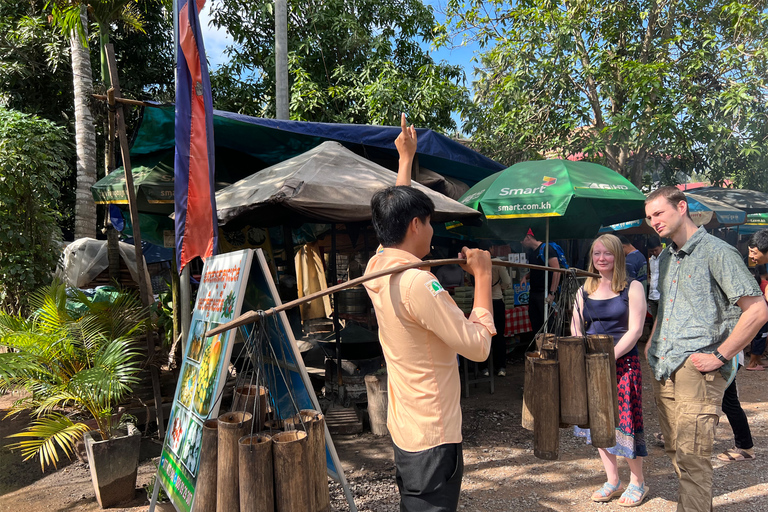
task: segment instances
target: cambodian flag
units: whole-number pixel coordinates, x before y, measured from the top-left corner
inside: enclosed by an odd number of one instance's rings
[[[204,259],[216,253],[218,234],[214,185],[214,143],[212,97],[204,46],[201,34],[198,15],[206,0],[178,0],[179,38],[177,52],[177,71],[175,137],[175,218],[177,261],[180,272],[189,261],[199,256]]]

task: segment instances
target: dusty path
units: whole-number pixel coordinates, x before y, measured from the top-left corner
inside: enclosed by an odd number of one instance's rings
[[[532,434],[520,427],[522,361],[507,365],[508,377],[496,380],[496,394],[489,394],[487,385],[478,385],[462,403],[464,413],[465,471],[460,511],[505,511],[528,510],[574,512],[625,510],[616,503],[598,504],[589,501],[589,494],[603,483],[602,469],[596,450],[577,439],[566,429],[561,430],[561,460],[550,462],[533,457]],[[95,500],[87,466],[78,462],[65,464],[57,471],[42,473],[37,462],[21,462],[20,456],[2,447],[0,451],[0,512],[74,511],[81,512],[101,510]],[[741,370],[738,376],[741,401],[749,418],[758,458],[750,462],[723,463],[715,459],[715,510],[719,512],[768,512],[768,372],[748,372]],[[367,434],[356,436],[339,436],[334,440],[360,512],[396,512],[399,508],[390,440]],[[650,497],[638,510],[671,512],[675,510],[677,482],[670,464],[662,450],[650,440],[658,428],[650,384],[647,379],[644,388],[645,424],[650,456],[646,459],[646,477],[651,489]],[[731,431],[724,416],[717,432],[715,448],[718,453],[734,444]],[[145,492],[138,490],[134,502],[110,510],[118,512],[135,512],[148,510]],[[8,444],[5,436],[23,427],[24,419],[0,421],[0,445]],[[153,462],[148,459],[141,463],[138,486],[146,485],[155,471]],[[332,485],[333,511],[348,510],[338,486]],[[629,477],[626,463],[620,466],[623,481]],[[0,409],[7,407],[9,396],[0,399]]]

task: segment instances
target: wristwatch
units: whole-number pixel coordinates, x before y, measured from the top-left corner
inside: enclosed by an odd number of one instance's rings
[[[720,353],[719,350],[714,350],[716,351],[712,354],[718,359],[722,362],[725,363],[729,362],[729,360],[725,358],[725,356]]]

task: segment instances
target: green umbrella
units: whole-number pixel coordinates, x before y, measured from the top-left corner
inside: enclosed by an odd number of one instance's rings
[[[511,240],[521,240],[530,227],[536,235],[548,233],[547,238],[565,239],[593,237],[601,226],[643,217],[645,196],[633,184],[616,172],[604,166],[588,162],[553,159],[521,162],[484,179],[466,192],[459,201],[484,213],[483,225],[478,228],[455,222],[448,225],[448,229],[477,238]]]
[[[138,206],[138,210],[143,213],[170,214],[174,209],[174,151],[168,151],[145,156],[135,159],[132,166],[132,171]],[[99,204],[128,204],[127,190],[123,168],[122,167],[102,178],[90,188],[95,202]]]

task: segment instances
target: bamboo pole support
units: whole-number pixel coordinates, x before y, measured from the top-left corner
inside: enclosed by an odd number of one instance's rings
[[[246,412],[228,412],[218,417],[219,424],[217,474],[217,512],[239,512],[240,501],[239,494],[239,450],[238,441],[250,430],[251,414]]]
[[[525,368],[523,396],[522,417],[521,421],[522,427],[530,431],[534,431],[535,423],[533,412],[534,396],[535,398],[534,387],[534,360],[538,360],[540,356],[538,352],[529,352],[525,354]]]
[[[561,337],[558,341],[558,358],[560,370],[560,416],[561,425],[582,425],[587,424],[589,419],[587,393],[584,338],[580,337]]]
[[[597,353],[595,354],[587,354],[585,358],[588,377],[587,381],[589,406],[589,422],[592,445],[598,448],[608,448],[616,445],[616,438],[613,415],[614,411],[610,401],[610,387],[616,387],[615,378],[611,378],[610,359],[607,353]]]
[[[274,512],[273,448],[273,444],[271,436],[262,433],[240,437],[239,444],[239,472],[240,512]]]
[[[619,427],[620,420],[618,402],[618,388],[617,373],[613,337],[608,335],[587,335],[587,354],[594,353],[607,353],[611,369],[611,375],[613,375],[613,385],[611,391],[613,400],[614,414],[614,419],[615,427]]]
[[[295,430],[282,432],[273,436],[273,457],[275,488],[275,512],[306,512],[311,510],[310,487],[307,483],[307,466],[308,462],[307,451],[308,436],[306,432]]]
[[[535,420],[534,437],[534,455],[538,458],[545,460],[557,460],[559,456],[559,427],[560,423],[559,386],[559,362],[552,360],[534,359],[533,363],[534,369],[534,416]]]
[[[256,322],[261,315],[269,316],[284,311],[327,295],[332,294],[344,289],[356,286],[373,279],[402,272],[414,268],[423,268],[427,269],[431,267],[452,264],[463,264],[466,260],[462,258],[450,258],[452,259],[430,260],[421,261],[386,269],[356,278],[351,280],[276,307],[271,308],[265,311],[250,311],[228,322],[208,331],[204,337],[210,337],[240,326]],[[492,265],[506,267],[536,269],[564,273],[574,272],[578,277],[600,277],[599,274],[592,273],[578,269],[553,268],[542,266],[496,260],[492,260]]]
[[[325,422],[323,413],[310,409],[305,409],[291,419],[297,430],[302,428],[307,434],[307,457],[308,461],[305,465],[310,488],[311,512],[330,512],[330,501],[327,472],[325,436]]]

